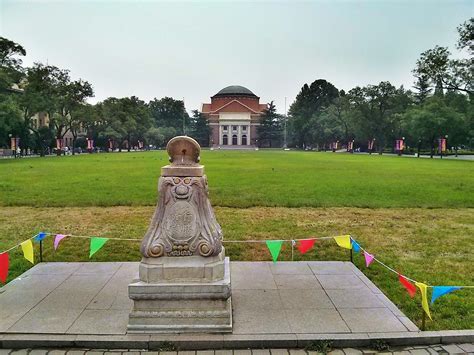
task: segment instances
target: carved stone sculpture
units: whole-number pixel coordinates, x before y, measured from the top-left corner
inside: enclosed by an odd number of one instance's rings
[[[200,146],[196,141],[188,137],[175,137],[168,143],[167,150],[170,157],[171,165],[164,167],[158,184],[159,200],[157,208],[151,224],[144,238],[141,251],[144,257],[181,256],[201,255],[206,257],[218,255],[222,250],[222,231],[216,219],[208,198],[208,191],[207,178],[203,173],[203,167],[199,163]]]
[[[129,285],[129,296],[134,302],[134,307],[130,315],[128,328],[129,332],[227,332],[232,330],[231,294],[229,258],[225,258],[225,251],[222,245],[222,230],[216,219],[208,197],[208,186],[203,166],[199,164],[200,158],[200,146],[195,140],[189,137],[180,136],[168,141],[167,150],[171,164],[163,167],[158,183],[159,199],[152,221],[141,245],[142,260],[139,267],[139,280]]]

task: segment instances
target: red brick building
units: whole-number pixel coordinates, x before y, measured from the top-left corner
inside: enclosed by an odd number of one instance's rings
[[[267,105],[258,103],[260,98],[248,89],[241,86],[228,86],[211,97],[211,103],[206,103],[202,104],[202,113],[208,118],[211,129],[211,133],[210,146],[218,147],[221,146],[253,146],[257,145],[257,128],[260,123],[260,118]]]

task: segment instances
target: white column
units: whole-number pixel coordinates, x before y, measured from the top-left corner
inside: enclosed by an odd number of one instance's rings
[[[250,145],[250,140],[251,142],[250,135],[250,126],[251,128],[250,124],[248,127],[247,125],[247,145]]]
[[[223,134],[222,130],[223,130],[222,126],[219,122],[218,128],[219,136],[219,145],[222,145],[223,143]]]
[[[241,127],[240,125],[236,126],[238,127],[237,132],[237,144],[240,145],[242,144],[241,139]]]

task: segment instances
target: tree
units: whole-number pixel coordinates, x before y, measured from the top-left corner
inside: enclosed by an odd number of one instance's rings
[[[2,92],[6,89],[10,89],[14,83],[18,83],[23,75],[22,61],[18,56],[26,56],[26,51],[21,45],[3,37],[0,37],[0,88]]]
[[[148,144],[151,144],[157,147],[161,147],[164,146],[165,141],[165,137],[162,132],[161,128],[151,127],[145,134],[145,138]]]
[[[110,139],[115,139],[119,140],[119,150],[121,150],[125,142],[127,143],[127,150],[130,151],[132,145],[132,141],[144,140],[146,131],[151,127],[151,119],[150,112],[146,103],[134,96],[131,97],[119,98],[112,97],[105,100],[101,104],[101,115],[105,129],[103,135]]]
[[[275,147],[281,146],[283,130],[282,127],[282,116],[277,113],[275,105],[272,100],[264,111],[261,117],[260,125],[258,126],[257,131],[259,146],[270,147],[270,148]]]
[[[335,98],[339,97],[339,91],[335,86],[323,79],[318,79],[310,85],[304,84],[297,96],[295,100],[290,107],[289,112],[290,117],[289,122],[296,145],[303,147],[310,145],[313,141],[311,131],[311,127],[315,127],[318,123],[318,115],[331,104]]]
[[[407,129],[411,132],[412,136],[420,140],[421,144],[430,147],[431,157],[433,156],[437,140],[441,137],[449,136],[450,142],[454,144],[462,140],[466,140],[466,137],[462,138],[461,136],[469,131],[467,126],[468,122],[465,115],[448,105],[445,98],[436,95],[427,99],[424,104],[410,108],[403,116],[403,119]]]
[[[170,97],[165,97],[159,100],[155,98],[154,100],[150,101],[148,105],[150,110],[151,116],[157,128],[158,127],[173,127],[176,131],[184,135],[187,134],[187,129],[189,129],[190,119],[185,109],[184,101],[180,100],[176,100]]]
[[[390,82],[382,82],[377,85],[369,85],[366,87],[357,87],[349,91],[349,99],[354,110],[354,116],[355,124],[359,133],[359,137],[365,140],[375,138],[381,154],[387,142],[400,137],[402,128],[400,113],[404,112],[411,103],[411,93],[402,87],[397,89]]]
[[[430,94],[432,90],[431,90],[430,86],[429,77],[426,75],[416,76],[416,81],[414,87],[416,91],[414,95],[416,99],[416,103],[418,104],[422,104]]]
[[[100,117],[97,106],[92,105],[85,103],[80,103],[82,104],[75,105],[71,108],[69,124],[69,130],[73,136],[72,143],[72,154],[75,155],[75,150],[78,137],[80,132],[86,131],[91,135],[88,137],[94,137],[95,128],[101,124]]]
[[[428,78],[432,86],[436,88],[435,94],[440,94],[445,90],[452,90],[466,93],[470,95],[474,94],[474,49],[474,20],[473,18],[458,27],[459,38],[456,46],[460,49],[468,49],[469,58],[459,59],[450,59],[451,54],[447,47],[435,46],[435,48],[424,51],[417,61],[415,69],[413,71],[416,77],[424,77]]]
[[[22,112],[14,98],[9,95],[4,95],[4,97],[0,97],[0,147],[9,147],[10,143],[10,134],[14,137],[21,136],[22,130]]]
[[[200,145],[204,147],[208,147],[211,139],[209,139],[211,132],[208,120],[202,113],[197,110],[192,111],[193,114],[191,118],[190,127],[190,134]]]
[[[471,56],[474,54],[474,18],[470,18],[470,19],[466,21],[457,28],[459,37],[457,44],[457,48],[461,50],[466,48],[470,52]]]
[[[353,128],[353,112],[351,112],[351,106],[349,98],[342,89],[340,92],[340,96],[333,100],[333,102],[324,112],[321,118],[321,125],[323,128],[322,136],[324,143],[336,140],[342,140],[347,142],[354,137]]]

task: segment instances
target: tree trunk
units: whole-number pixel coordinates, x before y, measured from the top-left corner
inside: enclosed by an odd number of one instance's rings
[[[77,136],[75,135],[73,135],[72,146],[72,155],[75,155],[75,151]]]

